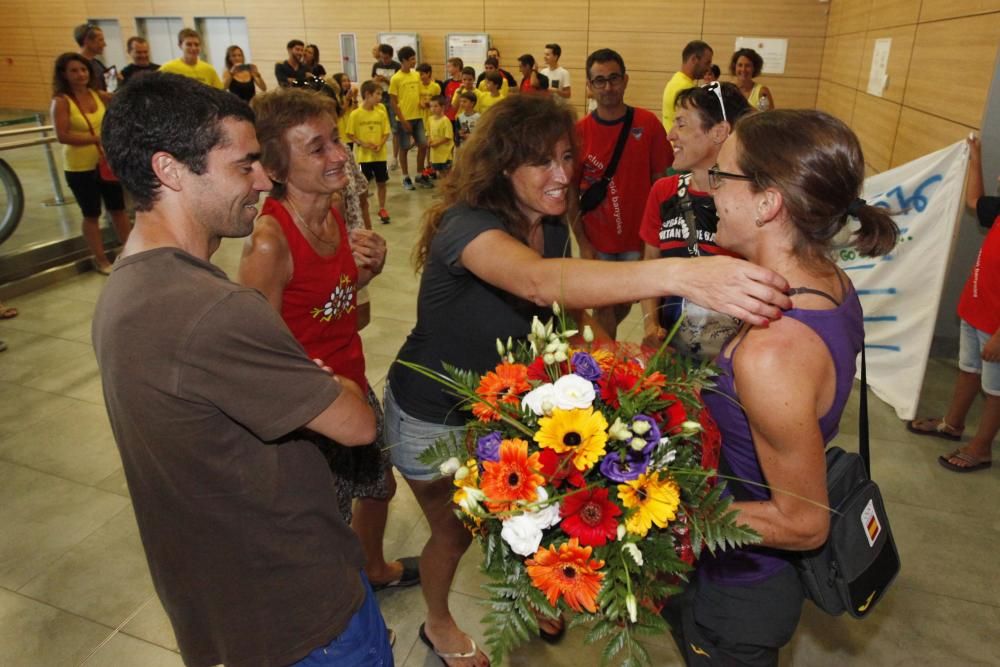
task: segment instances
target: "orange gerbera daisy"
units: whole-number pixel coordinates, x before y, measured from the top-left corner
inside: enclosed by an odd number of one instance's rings
[[[520,395],[530,390],[531,386],[528,382],[528,368],[522,364],[515,364],[504,362],[482,377],[476,390],[477,394],[482,400],[473,405],[472,412],[481,422],[498,421],[502,415],[496,410],[502,402],[517,407],[520,403]]]
[[[526,561],[526,568],[534,586],[545,594],[550,604],[555,605],[560,595],[573,610],[580,612],[585,609],[592,614],[596,612],[596,598],[601,588],[604,574],[596,571],[604,566],[604,561],[590,559],[592,547],[581,547],[575,537],[557,547],[540,548],[533,557]]]
[[[541,466],[538,452],[528,455],[528,443],[524,440],[515,438],[503,440],[500,445],[499,460],[495,462],[484,461],[481,489],[486,496],[486,505],[492,512],[509,511],[516,506],[517,501],[531,502],[538,499],[537,488],[545,483],[545,477],[540,474]]]

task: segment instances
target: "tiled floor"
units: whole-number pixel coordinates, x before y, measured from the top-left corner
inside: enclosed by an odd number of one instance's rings
[[[90,343],[90,318],[105,278],[89,273],[10,302],[22,311],[18,318],[0,322],[0,336],[11,348],[0,355],[0,590],[0,666],[169,666],[181,664],[170,627],[151,586],[120,465],[103,406],[99,378]],[[963,476],[943,471],[935,461],[948,444],[908,434],[891,410],[876,399],[872,404],[873,468],[886,496],[904,567],[897,584],[874,615],[864,622],[823,616],[807,604],[799,631],[783,658],[784,665],[941,665],[1000,664],[1000,579],[994,573],[1000,541],[1000,473],[994,470]],[[372,286],[373,322],[363,333],[370,381],[380,390],[388,367],[414,320],[417,281],[408,263],[421,212],[433,198],[433,192],[405,193],[394,182],[390,189],[391,226],[377,226],[389,242],[389,265]],[[398,665],[410,667],[439,664],[415,637],[425,609],[418,588],[380,593],[380,603],[386,620],[399,633],[395,653]],[[389,555],[418,554],[429,530],[404,483],[392,507],[386,542]],[[582,645],[581,632],[571,632],[558,648],[535,641],[511,657],[510,665],[588,666],[599,664],[598,650]],[[479,554],[474,546],[463,560],[452,593],[452,607],[478,642],[482,638]],[[923,413],[940,414],[947,401],[954,372],[948,361],[932,360],[923,392]],[[663,636],[649,641],[656,665],[681,664],[671,642]],[[217,263],[234,276],[241,241],[226,241],[216,256]],[[855,447],[856,397],[843,421],[840,445]],[[634,314],[622,330],[633,339],[640,330]]]

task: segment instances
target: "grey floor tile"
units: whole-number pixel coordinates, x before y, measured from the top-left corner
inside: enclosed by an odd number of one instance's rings
[[[91,620],[113,627],[118,626],[155,595],[134,515],[130,507],[126,508],[78,544],[74,546],[32,580],[18,589],[20,593]]]
[[[70,360],[24,381],[24,386],[85,401],[103,408],[104,404],[100,372],[89,342],[83,343],[88,353]]]
[[[120,467],[96,485],[99,489],[113,493],[127,498],[130,497],[123,469]]]
[[[12,667],[33,666],[78,665],[111,633],[112,629],[0,588],[0,663]]]
[[[136,614],[122,627],[121,632],[171,650],[177,650],[177,643],[173,629],[158,597],[154,595],[141,606]]]
[[[0,383],[0,423],[6,433],[15,433],[30,428],[41,422],[78,403],[76,400],[8,383]]]
[[[127,498],[12,464],[0,462],[0,524],[3,528],[4,539],[0,543],[0,586],[15,590],[42,572],[56,560],[120,512],[128,503]]]
[[[8,345],[8,349],[0,357],[0,378],[7,382],[25,383],[32,380],[49,377],[54,377],[56,373],[65,372],[62,368],[68,363],[94,357],[92,349],[87,343],[52,336],[48,334],[18,329],[0,330],[0,336]]]
[[[127,635],[117,633],[88,659],[80,667],[127,667],[132,666],[153,667],[183,667],[183,661],[178,653]]]

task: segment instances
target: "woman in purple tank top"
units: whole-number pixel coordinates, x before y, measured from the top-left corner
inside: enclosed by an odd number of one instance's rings
[[[777,665],[779,648],[789,641],[798,623],[803,597],[791,553],[817,548],[826,541],[829,529],[824,448],[834,436],[853,381],[857,356],[863,343],[862,308],[848,278],[835,266],[830,253],[832,241],[851,217],[861,223],[851,240],[863,256],[880,256],[892,250],[899,231],[886,212],[859,199],[865,163],[858,140],[846,124],[822,112],[779,110],[742,117],[708,174],[719,218],[716,243],[784,276],[792,287],[793,307],[767,327],[745,326],[725,347],[716,361],[722,370],[715,393],[704,397],[723,435],[721,472],[748,483],[730,482],[740,520],[762,535],[761,546],[724,553],[699,563],[696,580],[683,599],[670,605],[667,614],[688,664]]]

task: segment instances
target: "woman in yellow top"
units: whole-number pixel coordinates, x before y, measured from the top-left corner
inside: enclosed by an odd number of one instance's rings
[[[98,166],[102,153],[100,146],[101,126],[110,94],[97,90],[97,82],[92,78],[89,64],[80,54],[69,52],[58,57],[55,63],[53,79],[53,96],[50,112],[58,140],[64,147],[64,167],[66,180],[75,197],[83,215],[82,234],[93,255],[97,271],[105,275],[110,275],[111,264],[105,253],[99,221],[102,201],[109,212],[116,232],[122,244],[128,239],[130,225],[125,209],[123,190],[118,183],[105,181],[100,178]]]
[[[752,108],[761,111],[765,111],[775,108],[773,97],[769,88],[753,81],[760,74],[763,66],[763,59],[755,50],[747,48],[741,48],[732,55],[729,69],[730,73],[736,77],[735,83]]]

